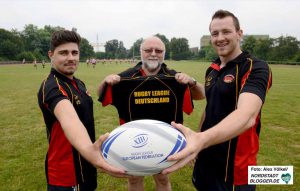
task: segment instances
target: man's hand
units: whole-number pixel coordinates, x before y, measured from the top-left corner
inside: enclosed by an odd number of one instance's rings
[[[175,164],[168,168],[162,171],[162,174],[168,174],[179,169],[183,167],[190,162],[191,162],[195,159],[202,148],[203,143],[202,142],[201,133],[197,133],[186,127],[181,124],[178,124],[174,122],[170,124],[179,130],[184,134],[187,143],[185,148],[181,151],[180,152],[170,156],[168,159],[170,161],[177,161]]]
[[[107,76],[106,76],[104,80],[103,80],[99,86],[97,91],[97,95],[99,96],[103,90],[106,83],[109,85],[111,85],[111,86],[116,84],[120,82],[121,77],[119,75],[115,74],[111,74]]]
[[[112,85],[119,83],[121,78],[119,75],[113,74],[111,74],[107,76],[104,80],[107,84]]]
[[[93,144],[93,151],[91,151],[95,154],[91,154],[90,160],[89,161],[98,169],[102,172],[104,172],[112,176],[122,178],[128,178],[129,176],[124,173],[126,173],[125,170],[117,168],[107,163],[103,157],[101,151],[101,147],[103,142],[108,138],[109,134],[107,132],[105,135],[101,135],[97,141]]]
[[[191,91],[193,101],[194,100],[200,100],[205,98],[205,90],[203,85],[198,83],[195,79],[184,73],[176,73],[175,76],[176,81],[182,84],[187,84],[189,87]]]
[[[179,83],[183,84],[187,84],[191,86],[195,85],[194,83],[194,79],[188,75],[184,73],[177,73],[175,74],[175,78]]]

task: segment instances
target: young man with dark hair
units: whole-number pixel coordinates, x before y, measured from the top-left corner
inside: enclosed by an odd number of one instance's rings
[[[114,176],[122,176],[125,172],[111,166],[104,161],[100,152],[100,147],[102,143],[108,135],[102,136],[93,144],[95,140],[95,135],[93,111],[93,102],[83,82],[73,76],[77,69],[79,62],[79,47],[81,38],[75,31],[62,30],[53,33],[50,48],[48,55],[51,61],[52,66],[50,74],[43,82],[38,93],[38,102],[44,117],[49,145],[45,165],[46,174],[48,186],[47,187],[49,191],[64,190],[84,190],[86,191],[95,190],[97,186],[97,175],[96,168],[99,168]]]
[[[205,191],[255,191],[255,185],[248,185],[248,166],[252,165],[256,165],[256,158],[259,146],[258,139],[261,126],[261,111],[267,92],[271,86],[272,80],[272,75],[269,67],[266,62],[256,59],[248,53],[241,50],[240,43],[243,33],[239,26],[238,20],[231,12],[220,10],[213,15],[209,28],[211,35],[211,42],[213,47],[219,56],[206,71],[205,82],[205,90],[207,105],[200,122],[200,132],[196,133],[180,124],[171,123],[177,128],[185,134],[187,141],[187,146],[179,153],[169,157],[169,160],[179,160],[175,165],[163,171],[164,175],[182,167],[190,161],[196,158],[193,175],[193,181],[194,185],[198,190]]]

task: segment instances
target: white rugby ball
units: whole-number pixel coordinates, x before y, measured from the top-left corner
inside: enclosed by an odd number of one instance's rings
[[[164,169],[174,164],[177,161],[167,161],[167,157],[180,151],[186,146],[186,140],[183,134],[169,124],[161,121],[153,120],[136,120],[123,124],[112,131],[106,141],[102,145],[101,151],[104,158],[108,163],[116,167],[126,170],[126,174],[137,176],[143,176],[157,174],[161,172]]]

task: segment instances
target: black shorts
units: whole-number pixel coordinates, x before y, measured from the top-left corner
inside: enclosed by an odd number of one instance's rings
[[[47,191],[78,191],[79,189],[78,190],[77,186],[66,187],[62,186],[55,186],[48,184],[47,189]]]

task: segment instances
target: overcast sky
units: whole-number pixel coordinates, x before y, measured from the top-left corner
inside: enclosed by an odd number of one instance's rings
[[[109,40],[116,39],[123,41],[126,48],[130,48],[137,39],[147,37],[157,33],[165,35],[169,40],[173,37],[184,37],[188,39],[190,47],[200,46],[200,39],[202,35],[209,34],[208,27],[211,17],[216,10],[223,9],[231,11],[239,18],[241,26],[245,34],[267,34],[271,37],[276,38],[282,35],[288,35],[293,36],[300,40],[300,1],[296,0],[181,0],[89,0],[0,0],[0,27],[7,30],[16,29],[19,31],[23,30],[26,24],[33,24],[43,29],[44,25],[59,26],[69,29],[73,27],[77,28],[77,32],[91,42],[97,42],[97,34],[99,43],[104,43]]]

